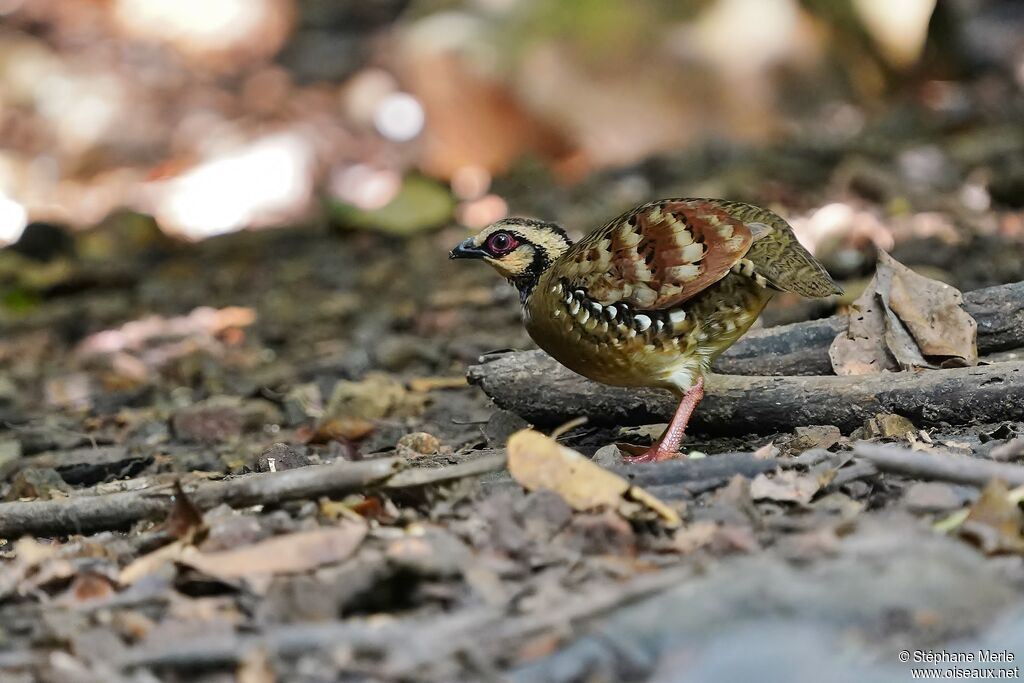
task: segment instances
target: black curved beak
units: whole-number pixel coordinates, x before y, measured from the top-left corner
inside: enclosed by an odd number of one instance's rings
[[[474,245],[472,238],[468,238],[450,251],[449,259],[479,259],[489,255],[486,251]]]

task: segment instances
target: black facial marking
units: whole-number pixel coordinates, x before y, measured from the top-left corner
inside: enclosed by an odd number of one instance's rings
[[[490,236],[483,246],[494,258],[500,258],[524,245],[532,246],[533,254],[532,259],[526,270],[517,276],[509,278],[509,282],[519,290],[521,301],[525,302],[543,274],[553,264],[553,258],[544,246],[532,241],[524,233],[514,229],[516,227],[532,228],[552,233],[561,239],[567,248],[573,244],[564,229],[556,224],[530,219],[513,217],[502,220],[501,228],[512,228],[497,231]]]
[[[532,227],[547,230],[555,233],[561,236],[567,244],[572,244],[565,230],[559,224],[532,219],[517,217],[509,217],[501,221],[501,225]]]
[[[507,231],[516,245],[510,251],[522,245],[530,245],[533,250],[533,256],[531,262],[524,272],[515,277],[509,278],[509,282],[519,290],[521,302],[525,302],[543,274],[551,264],[550,256],[544,248],[532,242],[522,234],[515,231]],[[535,223],[529,223],[532,227]]]

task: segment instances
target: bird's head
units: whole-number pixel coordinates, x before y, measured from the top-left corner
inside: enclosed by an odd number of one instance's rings
[[[536,284],[540,277],[572,244],[565,231],[557,224],[522,218],[505,218],[490,225],[474,236],[466,239],[450,252],[450,259],[467,258],[484,260],[520,290],[525,296]]]

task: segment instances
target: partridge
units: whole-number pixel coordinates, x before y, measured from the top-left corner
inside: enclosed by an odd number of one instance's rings
[[[749,329],[775,291],[786,291],[809,297],[823,297],[842,292],[819,262],[799,244],[790,226],[773,212],[748,204],[715,199],[665,199],[646,203],[619,216],[574,244],[558,224],[523,218],[507,218],[494,223],[455,247],[449,257],[483,259],[519,290],[525,327],[537,345],[574,372],[609,385],[664,388],[680,396],[680,404],[669,426],[655,445],[631,461],[656,461],[675,457],[689,418],[704,393],[704,377],[715,359]]]

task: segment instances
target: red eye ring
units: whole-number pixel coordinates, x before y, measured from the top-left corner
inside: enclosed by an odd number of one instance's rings
[[[519,243],[513,236],[506,232],[496,232],[487,239],[487,248],[490,253],[495,256],[507,254],[519,246]]]

